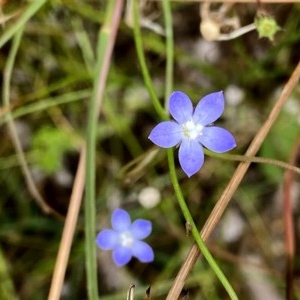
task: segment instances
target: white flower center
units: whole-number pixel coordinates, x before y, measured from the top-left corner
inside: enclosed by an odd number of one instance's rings
[[[191,139],[195,139],[202,134],[202,132],[203,126],[200,124],[196,124],[192,121],[194,120],[190,120],[180,126],[182,126],[183,133],[186,138]]]
[[[122,246],[127,248],[131,248],[132,244],[133,244],[134,240],[130,231],[124,231],[126,232],[122,232],[119,236],[119,241]]]

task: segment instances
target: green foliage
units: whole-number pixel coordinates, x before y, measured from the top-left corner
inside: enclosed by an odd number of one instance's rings
[[[261,148],[260,153],[261,157],[272,158],[288,162],[300,132],[299,126],[299,122],[294,114],[290,112],[283,111],[275,125],[272,128],[269,134],[265,140]],[[266,164],[261,164],[260,167],[262,171],[268,180],[273,183],[280,182],[281,178],[282,178],[283,170],[277,167]]]
[[[9,274],[9,267],[2,252],[2,250],[0,247],[0,276],[2,279],[0,282],[0,298],[3,300],[14,300],[18,299],[15,291],[13,283]]]
[[[52,174],[53,173],[61,168],[63,160],[62,161],[63,156],[66,151],[74,149],[75,143],[75,136],[58,128],[55,128],[47,126],[44,126],[38,130],[33,137],[32,148],[34,152],[35,162],[39,168],[48,174]]]

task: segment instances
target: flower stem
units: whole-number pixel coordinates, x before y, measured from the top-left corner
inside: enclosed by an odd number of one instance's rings
[[[174,58],[174,48],[173,29],[172,25],[173,27],[171,8],[170,1],[168,0],[164,0],[166,1],[162,1],[162,4],[165,22],[166,45],[166,64],[165,85],[165,110],[167,110],[168,100],[168,99],[170,95],[173,90],[173,80]]]
[[[137,54],[145,84],[147,88],[149,93],[155,109],[157,113],[161,118],[162,119],[167,119],[167,115],[156,94],[151,78],[149,71],[147,67],[146,61],[143,49],[142,39],[140,25],[139,14],[138,1],[136,0],[132,0],[133,14],[133,25],[134,37],[136,48]]]
[[[168,160],[170,171],[171,180],[174,188],[177,199],[181,209],[186,221],[190,226],[192,234],[201,252],[216,275],[228,293],[231,299],[238,299],[238,298],[234,290],[214,259],[210,253],[203,240],[196,226],[186,203],[179,185],[178,179],[176,173],[174,159],[174,154],[173,149],[167,149],[168,156]]]
[[[220,154],[221,153],[215,153],[206,149],[204,149],[205,154],[209,156],[228,160],[241,162],[262,163],[269,164],[285,169],[292,171],[298,174],[300,174],[300,168],[285,162],[279,160],[268,158],[253,156],[241,155],[224,153]]]

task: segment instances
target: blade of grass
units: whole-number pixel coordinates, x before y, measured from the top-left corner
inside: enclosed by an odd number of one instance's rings
[[[80,153],[80,158],[75,180],[70,201],[70,207],[68,211],[59,250],[56,262],[48,298],[50,300],[56,300],[60,299],[61,292],[73,238],[83,195],[85,170],[87,171],[86,180],[86,189],[88,192],[85,199],[85,222],[86,238],[85,242],[86,254],[87,282],[88,292],[89,299],[98,299],[96,254],[95,241],[95,215],[96,211],[95,206],[95,166],[94,162],[95,154],[95,129],[97,121],[97,117],[100,112],[110,61],[123,6],[123,0],[117,0],[115,1],[110,1],[107,10],[107,18],[99,33],[97,53],[97,60],[92,97],[90,98],[88,134],[89,144],[84,144]],[[88,153],[92,155],[88,158]],[[91,110],[94,106],[94,111]]]
[[[9,113],[13,119],[16,119],[24,116],[30,114],[45,110],[51,107],[52,107],[77,101],[82,100],[90,96],[91,92],[90,88],[85,90],[77,91],[68,93],[55,97],[48,98],[44,99],[22,106],[18,108],[12,112],[9,110],[1,116],[0,122],[0,126],[6,122],[7,122],[9,117],[8,118]]]
[[[19,30],[23,29],[28,20],[48,1],[46,0],[35,0],[37,1],[32,1],[25,10],[18,20],[15,21],[13,25],[6,30],[5,31],[0,38],[0,48],[16,34]]]
[[[166,64],[165,85],[165,110],[167,110],[168,100],[168,99],[170,95],[173,90],[173,80],[174,58],[174,48],[173,29],[173,25],[171,9],[170,1],[168,0],[162,2],[163,12],[165,21],[165,25],[166,47]]]
[[[108,1],[107,4],[106,15],[104,23],[99,33],[97,52],[97,59],[95,76],[92,95],[89,104],[87,131],[86,158],[86,192],[84,210],[85,208],[85,240],[86,260],[87,286],[89,299],[94,300],[98,298],[97,275],[96,252],[95,236],[96,230],[96,211],[95,178],[96,141],[97,129],[97,121],[100,107],[102,103],[104,91],[112,53],[117,30],[121,15],[123,4],[122,0]]]
[[[136,0],[132,0],[133,18],[133,25],[134,37],[136,48],[139,63],[140,63],[142,75],[143,75],[144,81],[151,98],[154,107],[157,113],[162,119],[166,119],[167,115],[156,94],[151,78],[147,65],[146,60],[143,49],[142,36],[140,27],[139,12],[138,1]]]
[[[7,115],[7,123],[9,131],[10,136],[12,140],[17,156],[20,165],[25,178],[28,189],[30,193],[37,203],[46,214],[51,214],[55,215],[60,218],[62,217],[55,211],[45,202],[37,188],[35,184],[33,179],[24,154],[18,134],[11,115],[10,110]],[[12,47],[7,60],[4,71],[3,88],[3,102],[6,107],[10,107],[10,85],[14,63],[21,41],[23,33],[24,27],[22,27],[16,34],[13,40]]]
[[[95,59],[91,43],[89,39],[88,35],[84,29],[84,28],[82,23],[83,22],[77,19],[73,21],[72,22],[72,23],[77,41],[78,44],[81,50],[82,55],[86,68],[91,76],[93,75],[93,67],[95,63]]]

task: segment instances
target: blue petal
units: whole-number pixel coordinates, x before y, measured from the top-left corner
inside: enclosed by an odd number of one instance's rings
[[[230,132],[223,128],[213,126],[211,127],[207,127],[203,128],[202,133],[202,134],[199,138],[199,140],[204,146],[210,150],[218,153],[222,153],[230,150],[236,147],[236,142],[234,137]]]
[[[135,239],[143,239],[147,237],[151,233],[152,229],[152,224],[150,221],[142,219],[137,219],[139,220],[135,220],[132,224],[130,230],[131,233]]]
[[[117,209],[113,212],[111,220],[112,228],[117,231],[122,232],[128,230],[131,224],[131,220],[129,215],[125,210],[121,209]]]
[[[140,241],[135,241],[135,242],[132,247],[132,255],[139,259],[141,262],[145,263],[150,262],[154,260],[154,253],[152,249],[147,243]]]
[[[195,110],[193,117],[194,122],[202,125],[205,126],[215,121],[220,117],[224,110],[224,101],[223,92],[222,91],[209,94],[202,98],[196,107]]]
[[[196,140],[183,140],[182,144],[180,145],[179,152],[179,161],[181,166],[183,170],[187,175],[189,177],[193,175],[197,172],[199,171],[203,164],[204,160],[204,154],[203,149],[200,143]]]
[[[180,124],[184,123],[192,118],[193,110],[193,106],[191,101],[187,95],[179,91],[176,91],[171,94],[169,101],[169,109],[170,113],[175,120]]]
[[[105,229],[99,233],[96,239],[96,242],[99,247],[104,250],[111,250],[116,247],[116,246],[118,243],[118,234],[113,230],[109,229]]]
[[[172,121],[164,121],[155,126],[151,132],[148,138],[155,144],[160,147],[165,148],[169,148],[174,146],[178,144],[182,139],[182,132],[181,128],[176,122]]]
[[[126,264],[131,260],[132,256],[132,252],[131,248],[122,247],[118,247],[114,249],[112,255],[113,259],[116,264],[116,265],[120,266],[124,266]]]

